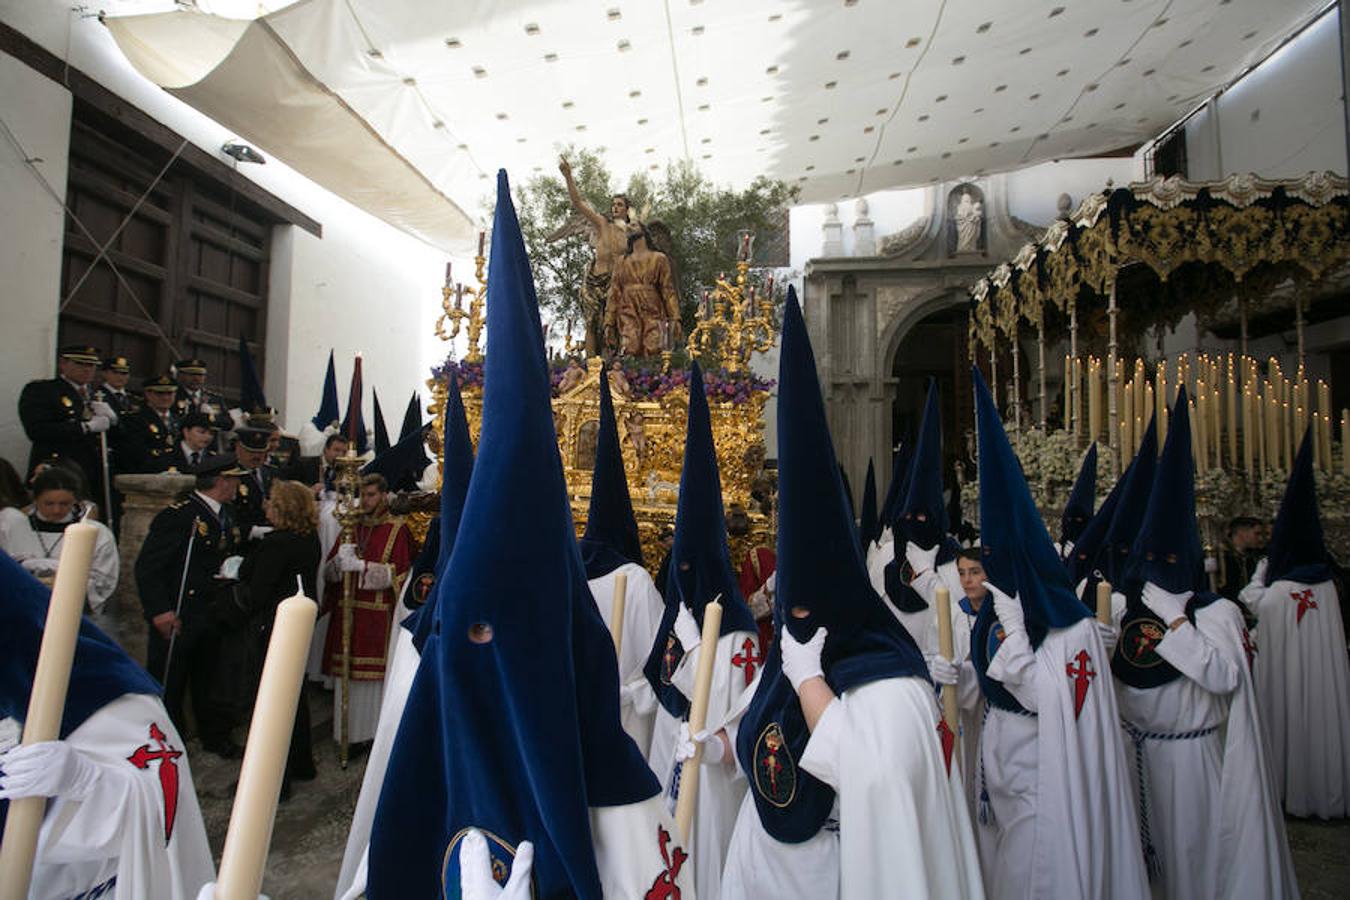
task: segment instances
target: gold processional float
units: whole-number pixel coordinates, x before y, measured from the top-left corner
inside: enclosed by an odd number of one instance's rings
[[[1136,452],[1151,417],[1156,415],[1161,449],[1170,406],[1182,384],[1187,388],[1199,519],[1207,554],[1217,555],[1228,520],[1240,514],[1273,519],[1305,431],[1311,430],[1320,508],[1329,546],[1344,559],[1350,547],[1350,411],[1333,409],[1330,385],[1310,373],[1305,358],[1305,316],[1316,302],[1341,303],[1350,284],[1350,181],[1331,173],[1313,173],[1301,179],[1271,180],[1244,174],[1209,184],[1162,177],[1090,195],[1072,213],[972,287],[968,345],[972,361],[984,349],[994,391],[1002,390],[1009,430],[1045,521],[1057,524],[1082,455],[1091,440],[1099,443],[1098,503]],[[1275,357],[1260,359],[1248,351],[1250,318],[1287,315],[1291,309],[1297,360],[1289,373]],[[1171,359],[1148,353],[1141,335],[1175,325],[1189,312],[1197,316],[1197,346]],[[1051,319],[1068,339],[1058,395],[1047,391],[1047,326]],[[1032,420],[1025,410],[1018,339],[1034,331],[1038,356],[1027,392],[1038,398],[1040,414]],[[1198,342],[1211,331],[1233,332],[1239,352],[1208,351]],[[969,518],[978,520],[976,488],[962,492]],[[997,366],[1011,354],[1011,379],[1001,386]],[[1056,403],[1063,412],[1061,423],[1047,418]]]
[[[609,378],[627,477],[647,569],[654,575],[665,553],[660,537],[674,525],[685,441],[688,400],[687,359],[698,359],[703,366],[725,509],[744,509],[750,525],[747,533],[729,535],[732,564],[736,569],[752,547],[774,545],[773,519],[756,497],[772,493],[771,476],[766,472],[763,412],[773,384],[752,374],[749,364],[752,353],[769,351],[774,343],[772,281],[760,292],[750,282],[749,240],[743,240],[734,278],[719,277],[712,291],[706,292],[682,354],[675,347],[670,328],[663,331],[665,351],[653,358],[615,357],[608,365],[600,355],[587,358],[581,345],[567,338],[565,352],[551,361],[554,421],[577,535],[585,530],[598,432],[600,377]],[[481,426],[484,357],[480,346],[487,294],[485,240],[481,234],[474,269],[475,289],[452,283],[448,269],[435,334],[448,343],[464,332],[468,347],[462,359],[448,358],[427,380],[437,459],[440,465],[448,375],[453,371],[458,377],[472,440],[476,447]],[[428,502],[409,515],[415,532],[423,536],[434,507]]]

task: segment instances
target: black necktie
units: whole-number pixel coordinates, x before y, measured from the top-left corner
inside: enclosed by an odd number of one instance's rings
[[[200,451],[193,451],[191,458],[191,465],[194,467],[198,466],[200,462]]]

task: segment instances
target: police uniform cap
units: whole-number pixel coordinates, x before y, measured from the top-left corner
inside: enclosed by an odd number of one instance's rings
[[[106,370],[121,373],[130,373],[130,364],[127,358],[123,356],[114,356],[103,361],[102,368]]]
[[[214,425],[210,416],[200,412],[193,412],[182,417],[179,421],[179,428],[185,431],[189,428],[196,427],[204,428],[214,430]]]
[[[245,449],[253,451],[264,451],[268,449],[272,432],[271,430],[251,427],[244,427],[236,430],[237,444]]]
[[[98,365],[102,360],[102,355],[99,349],[91,345],[85,344],[70,344],[62,347],[59,351],[61,358],[74,362]]]
[[[174,365],[175,371],[179,373],[198,374],[207,374],[207,366],[205,362],[198,358],[187,358],[177,361]]]
[[[164,374],[147,381],[143,386],[143,391],[150,392],[176,392],[178,388],[177,384],[171,376]]]
[[[221,454],[209,457],[202,461],[191,473],[198,476],[208,476],[206,475],[239,477],[249,474],[247,470],[238,465],[235,454],[231,452]]]

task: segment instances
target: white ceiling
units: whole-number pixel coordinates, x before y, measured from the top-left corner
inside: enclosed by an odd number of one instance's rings
[[[688,156],[715,182],[743,186],[761,174],[799,184],[805,202],[1021,167],[1049,159],[1107,153],[1148,140],[1266,55],[1327,4],[1324,0],[686,0],[302,0],[248,26],[307,73],[370,135],[391,168],[412,168],[425,179],[432,204],[448,198],[476,219],[496,168],[505,167],[518,182],[536,172],[555,172],[558,147],[572,144],[602,151],[619,177]],[[275,133],[289,123],[274,107],[286,99],[182,87],[176,93],[309,175],[309,165],[296,151],[341,153],[311,135],[302,144]],[[171,81],[146,58],[174,58],[200,76],[204,56],[191,38],[145,16],[115,21],[114,34],[135,65],[163,85]],[[397,224],[398,209],[381,211],[368,190],[363,205]],[[144,9],[136,0],[119,0],[113,11]],[[381,184],[383,168],[365,173],[368,187]],[[172,22],[201,18],[202,13],[174,13]],[[310,175],[345,197],[348,190]],[[436,243],[444,238],[411,228]]]

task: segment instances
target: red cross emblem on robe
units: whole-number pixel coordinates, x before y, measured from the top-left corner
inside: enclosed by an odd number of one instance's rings
[[[733,665],[744,670],[745,685],[748,686],[752,683],[758,664],[762,663],[762,658],[758,653],[757,645],[752,638],[746,637],[742,645],[741,650],[734,654],[731,661]]]
[[[680,846],[670,847],[671,837],[667,830],[659,825],[657,826],[659,850],[665,868],[656,878],[645,894],[643,900],[681,900],[682,893],[676,882],[683,865],[688,860],[688,855]]]
[[[163,797],[165,836],[166,846],[171,838],[175,822],[179,783],[176,759],[182,755],[182,751],[171,747],[167,742],[167,737],[155,722],[149,725],[149,737],[159,748],[153,750],[150,744],[144,744],[137,748],[126,760],[140,770],[148,769],[151,762],[158,762],[158,775]]]
[[[1310,587],[1300,591],[1290,591],[1290,597],[1297,603],[1296,618],[1296,624],[1301,624],[1301,620],[1309,609],[1318,609],[1318,604],[1313,598],[1313,591]]]
[[[1091,681],[1097,674],[1091,665],[1092,661],[1086,650],[1080,650],[1066,666],[1067,675],[1073,686],[1075,719],[1078,719],[1086,699],[1089,686]]]

